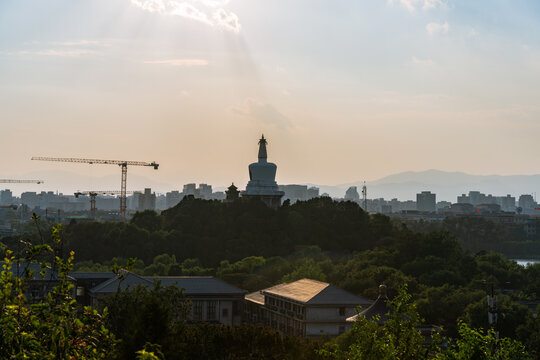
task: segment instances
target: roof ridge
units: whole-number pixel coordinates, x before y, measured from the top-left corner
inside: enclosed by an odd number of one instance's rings
[[[121,284],[121,281],[118,274],[115,274],[117,275],[95,286],[94,288],[90,289],[91,292],[95,292],[100,290],[100,289],[104,288],[109,285],[118,280]],[[138,278],[151,284],[153,282],[151,282],[147,279],[141,276],[127,270],[123,269],[122,269],[125,276],[126,277],[130,275]]]

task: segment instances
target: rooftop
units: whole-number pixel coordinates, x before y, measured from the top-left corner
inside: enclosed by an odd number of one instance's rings
[[[281,284],[260,291],[261,295],[275,295],[309,305],[350,305],[371,304],[369,300],[357,296],[327,283],[309,279],[302,279],[291,283]],[[253,296],[251,297],[258,298]]]
[[[127,271],[124,279],[120,282],[117,275],[91,289],[91,293],[112,293],[116,292],[119,286],[123,290],[137,285],[152,286],[156,280],[160,281],[161,285],[165,287],[170,286],[176,286],[184,289],[184,294],[189,295],[244,295],[244,291],[221,280],[213,277],[199,277],[195,276],[191,277],[174,276],[168,277],[150,277],[137,275]]]

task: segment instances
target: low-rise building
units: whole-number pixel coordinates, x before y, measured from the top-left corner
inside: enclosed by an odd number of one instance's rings
[[[281,284],[246,295],[245,316],[245,321],[269,326],[282,333],[304,337],[319,337],[325,335],[336,336],[350,329],[351,324],[345,320],[356,314],[357,307],[370,305],[370,301],[352,294],[327,283],[309,279],[303,279],[291,283]]]
[[[246,292],[214,277],[205,277],[199,276],[187,277],[183,276],[155,277],[140,276],[129,272],[124,274],[122,281],[116,276],[90,289],[91,305],[98,308],[100,300],[104,297],[112,295],[120,289],[125,290],[139,285],[147,287],[152,287],[155,281],[160,281],[161,285],[166,287],[171,285],[183,289],[186,299],[191,302],[191,309],[188,320],[196,322],[213,322],[220,323],[231,326],[241,324],[243,319],[244,305],[244,297]]]

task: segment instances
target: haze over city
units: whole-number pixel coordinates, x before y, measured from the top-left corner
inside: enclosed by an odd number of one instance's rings
[[[68,173],[87,181],[73,188],[87,188],[105,176],[113,189],[119,185],[119,169],[109,166],[31,162],[31,156],[82,157],[160,162],[160,170],[131,169],[129,179],[148,178],[154,187],[177,188],[187,182],[203,182],[222,187],[234,182],[243,188],[248,180],[246,165],[255,160],[257,140],[263,132],[269,140],[269,159],[278,164],[278,183],[342,184],[362,180],[373,180],[399,172],[432,169],[480,174],[537,174],[539,99],[540,59],[537,16],[540,6],[539,2],[410,0],[337,2],[317,1],[192,0],[165,2],[157,0],[51,0],[47,1],[9,0],[0,2],[0,101],[2,178],[45,177],[46,187],[27,186],[23,189],[72,190],[60,185]]]

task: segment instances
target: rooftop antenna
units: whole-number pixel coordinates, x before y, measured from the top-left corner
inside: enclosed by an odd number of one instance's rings
[[[362,187],[362,193],[364,209],[367,213],[367,188],[365,180],[364,183]]]

